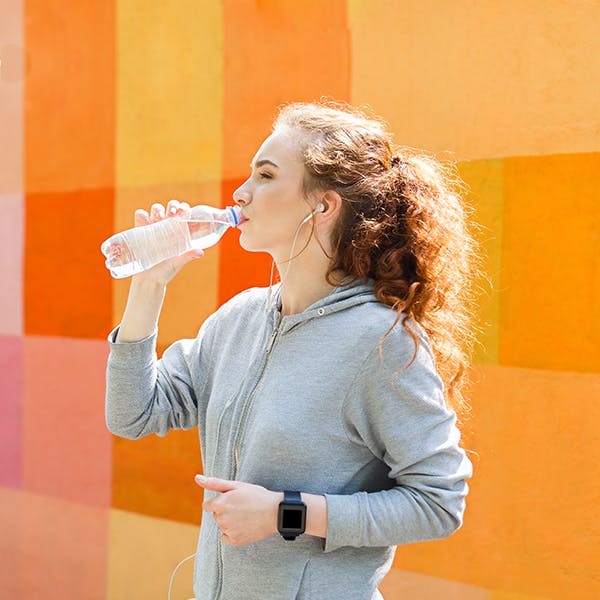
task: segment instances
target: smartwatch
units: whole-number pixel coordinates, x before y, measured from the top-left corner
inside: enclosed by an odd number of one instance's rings
[[[294,540],[299,535],[305,533],[307,505],[302,501],[300,492],[296,491],[284,491],[284,500],[279,504],[278,517],[278,531],[285,540]]]

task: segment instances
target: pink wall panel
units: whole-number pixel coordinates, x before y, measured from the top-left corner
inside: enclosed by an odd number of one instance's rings
[[[34,492],[104,507],[110,504],[112,437],[106,428],[104,406],[104,381],[108,350],[106,342],[53,337],[26,337],[24,344],[24,391],[23,424],[24,456],[23,465],[25,489]]]
[[[22,408],[23,386],[23,371],[22,338],[15,336],[0,336],[0,478],[0,485],[18,488],[22,486]]]
[[[0,598],[19,600],[64,600],[71,599],[102,600],[106,598],[107,587],[108,527],[109,513],[106,509],[78,504],[27,492],[0,488],[0,554],[2,561],[0,572]]]
[[[1,560],[0,577],[0,598],[22,598],[21,590],[20,557],[20,538],[21,524],[20,520],[21,508],[21,500],[23,492],[5,487],[0,487],[0,556]]]
[[[22,194],[0,194],[0,240],[2,240],[2,252],[0,252],[0,280],[2,284],[2,289],[0,295],[0,334],[9,334],[20,335],[23,330],[23,243],[24,235],[23,198]]]

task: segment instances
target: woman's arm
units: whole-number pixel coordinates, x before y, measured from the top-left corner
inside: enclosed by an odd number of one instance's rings
[[[110,352],[107,365],[105,414],[107,427],[113,434],[130,439],[136,439],[154,432],[163,437],[171,429],[189,429],[197,425],[198,415],[197,390],[202,390],[206,374],[202,358],[198,359],[204,326],[195,340],[183,340],[172,345],[165,353],[161,362],[156,359],[157,325],[167,285],[186,263],[204,254],[202,250],[194,250],[171,259],[166,260],[147,270],[132,277],[125,311],[120,325],[109,336]],[[141,226],[189,211],[189,205],[170,200],[166,211],[161,204],[153,204],[150,215],[144,210],[135,211],[135,225]]]
[[[325,496],[321,495],[310,494],[302,492],[301,497],[307,506],[306,534],[312,535],[318,537],[327,538],[327,505]],[[283,501],[283,492],[281,495]]]
[[[157,329],[159,316],[164,300],[166,287],[156,281],[148,280],[139,280],[134,277],[131,283],[127,303],[115,342],[134,342],[139,341],[153,334]]]
[[[359,373],[344,404],[342,417],[348,438],[357,444],[368,447],[372,453],[389,467],[388,477],[396,483],[395,487],[374,492],[361,491],[346,495],[324,494],[327,502],[327,539],[324,551],[328,552],[343,546],[390,546],[446,538],[461,526],[469,489],[466,479],[472,476],[472,464],[459,444],[460,433],[456,425],[456,414],[446,407],[443,395],[443,383],[436,371],[430,349],[422,337],[416,358],[408,370],[398,371],[412,357],[414,346],[408,333],[394,329],[384,347],[382,369],[376,348],[368,357]]]

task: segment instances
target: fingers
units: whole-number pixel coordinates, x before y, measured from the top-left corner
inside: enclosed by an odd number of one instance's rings
[[[185,202],[181,202],[180,204],[179,202],[179,209],[177,214],[181,216],[188,217],[191,215],[191,208],[189,204]]]
[[[180,210],[181,203],[177,200],[173,199],[168,202],[167,206],[166,211],[167,216],[172,217],[170,216],[175,216]]]
[[[134,222],[135,226],[141,226],[146,225],[150,223],[150,219],[149,215],[147,211],[143,209],[137,209],[134,214]]]
[[[155,222],[161,220],[165,218],[165,209],[163,205],[159,203],[155,203],[151,205],[150,216],[150,221]]]
[[[188,203],[172,199],[167,204],[166,209],[161,203],[153,203],[149,212],[143,209],[136,209],[134,216],[134,220],[135,226],[147,225],[164,219],[169,217],[178,216],[188,217],[192,209]]]
[[[169,217],[174,216],[181,215],[190,210],[190,206],[188,203],[179,201],[174,199],[168,201],[166,212],[166,216]]]

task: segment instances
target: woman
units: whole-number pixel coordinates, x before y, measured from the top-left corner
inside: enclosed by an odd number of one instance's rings
[[[240,224],[240,246],[251,252],[269,252],[283,277],[280,284],[248,289],[229,300],[204,322],[196,338],[175,342],[157,362],[155,351],[157,322],[167,284],[185,264],[203,253],[195,250],[133,277],[123,321],[110,335],[106,406],[107,427],[113,434],[135,440],[151,433],[164,437],[170,429],[198,428],[206,480],[196,479],[206,492],[195,566],[194,593],[197,599],[361,600],[382,598],[377,586],[391,567],[397,545],[448,537],[461,526],[472,465],[460,445],[456,409],[466,409],[461,389],[469,338],[469,278],[476,274],[474,242],[465,229],[465,210],[451,186],[452,171],[421,152],[396,152],[383,122],[345,104],[331,103],[289,104],[280,110],[272,131],[253,158],[251,175],[233,195],[246,220]],[[150,214],[136,210],[137,226],[188,211],[190,207],[171,200],[167,206],[153,205]]]

